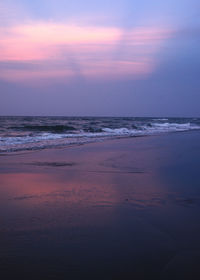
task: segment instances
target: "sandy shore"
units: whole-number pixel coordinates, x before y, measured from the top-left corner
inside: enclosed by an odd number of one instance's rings
[[[52,149],[9,155],[0,155],[0,269],[3,279],[128,279],[200,279],[200,275],[194,278],[194,272],[198,272],[198,267],[200,259],[200,181],[199,177],[200,155],[200,132],[184,132],[158,136],[121,139],[58,149]]]

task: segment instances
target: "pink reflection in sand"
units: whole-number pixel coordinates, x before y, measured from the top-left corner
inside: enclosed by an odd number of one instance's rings
[[[98,180],[91,180],[91,178],[83,176],[85,174],[73,175],[69,174],[65,176],[57,174],[45,173],[13,173],[9,176],[6,174],[1,175],[0,181],[2,186],[6,186],[7,189],[1,188],[1,197],[4,201],[5,198],[17,201],[23,201],[23,205],[24,204],[28,205],[25,207],[31,207],[32,203],[43,203],[47,200],[52,203],[56,203],[59,199],[59,202],[68,204],[72,205],[75,204],[84,206],[89,206],[107,202],[109,204],[113,204],[118,201],[117,194],[114,188],[109,184],[104,185],[98,182]],[[96,178],[93,174],[93,179],[97,179]]]
[[[89,177],[79,174],[64,176],[66,175],[47,173],[21,173],[1,174],[0,179],[1,188],[0,191],[0,202],[1,206],[4,210],[4,224],[2,225],[6,230],[14,228],[18,230],[25,230],[46,228],[53,227],[78,226],[94,224],[101,226],[109,223],[114,217],[115,207],[111,207],[117,203],[118,199],[118,195],[112,185],[107,184],[103,184],[94,178],[92,182]],[[14,217],[12,221],[8,220],[11,214]],[[102,211],[106,213],[102,216]]]
[[[128,31],[119,28],[82,26],[42,22],[10,27],[1,31],[1,35],[0,46],[1,50],[0,57],[0,62],[4,62],[9,65],[9,69],[2,69],[0,77],[6,80],[13,81],[21,81],[48,78],[62,78],[69,79],[73,76],[81,75],[87,78],[117,78],[130,76],[133,78],[138,78],[152,73],[156,67],[157,61],[156,55],[165,41],[172,36],[173,31],[162,28],[136,28]],[[30,66],[27,71],[21,63],[23,62]],[[38,63],[37,70],[31,68],[33,63]],[[14,62],[15,67],[11,67]],[[16,70],[16,62],[18,66]]]

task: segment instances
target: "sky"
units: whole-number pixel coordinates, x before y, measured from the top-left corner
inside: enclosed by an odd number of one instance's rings
[[[0,115],[104,116],[143,116],[200,117],[200,0],[170,0],[166,1],[154,0],[103,0],[99,1],[93,0],[76,1],[60,0],[1,0],[0,5]]]

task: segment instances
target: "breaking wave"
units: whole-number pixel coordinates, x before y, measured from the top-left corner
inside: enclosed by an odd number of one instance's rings
[[[159,118],[79,118],[66,118],[36,117],[27,118],[20,117],[16,118],[0,117],[0,152],[6,152],[41,149],[76,144],[80,144],[92,142],[102,141],[106,139],[112,139],[124,137],[145,136],[165,133],[187,131],[200,129],[200,119],[181,119]]]

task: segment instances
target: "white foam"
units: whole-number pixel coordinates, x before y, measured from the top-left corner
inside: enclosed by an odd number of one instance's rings
[[[168,122],[164,123],[152,123],[150,128],[149,126],[148,129],[153,129],[169,131],[169,132],[172,131],[182,131],[196,129],[200,129],[200,127],[196,125],[194,125],[190,123],[185,123],[181,124],[177,123],[171,123]]]
[[[53,133],[44,133],[37,135],[33,136],[11,137],[0,137],[0,151],[13,151],[31,149],[43,148],[56,146],[73,144],[77,144],[100,141],[104,139],[120,137],[126,137],[158,134],[162,133],[184,131],[200,129],[200,126],[194,124],[188,123],[172,123],[166,122],[164,123],[153,123],[147,124],[142,125],[136,129],[129,129],[124,127],[118,128],[103,128],[102,132],[98,132],[94,133],[90,132],[79,131],[76,133],[55,134]]]
[[[154,119],[151,120],[158,121],[168,121],[168,118],[156,118]]]
[[[132,132],[133,131],[126,128],[122,128],[124,127],[115,129],[107,128],[102,129],[103,131],[109,134],[109,133],[112,134],[117,135],[115,134],[120,135],[128,134]]]

